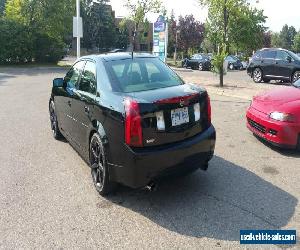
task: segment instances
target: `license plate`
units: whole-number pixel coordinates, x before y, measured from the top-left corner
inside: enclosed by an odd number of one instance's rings
[[[183,107],[185,108],[174,109],[176,110],[171,110],[171,114],[172,126],[178,126],[182,124],[189,123],[189,120],[188,107]]]

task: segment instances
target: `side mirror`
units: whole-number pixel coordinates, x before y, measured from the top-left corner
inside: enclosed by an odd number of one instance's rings
[[[292,60],[291,56],[287,56],[287,60],[290,64],[292,61]]]
[[[63,87],[64,81],[64,79],[62,78],[55,78],[53,81],[53,87]]]

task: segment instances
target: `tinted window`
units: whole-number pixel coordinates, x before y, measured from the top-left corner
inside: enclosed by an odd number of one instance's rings
[[[96,94],[96,90],[97,86],[96,81],[96,67],[95,63],[88,61],[87,61],[83,72],[80,81],[79,86],[79,90],[89,93],[94,94]]]
[[[290,56],[284,51],[277,51],[276,58],[276,59],[281,60],[287,61],[287,57]]]
[[[269,51],[263,51],[262,53],[262,57],[265,59],[275,59],[276,53],[276,51],[271,51],[267,50]]]
[[[160,60],[157,58],[137,58],[133,59],[127,59],[123,60],[111,61],[104,64],[106,68],[114,91],[128,92],[132,92],[143,91],[174,86],[184,84],[177,74],[174,72]]]
[[[86,61],[81,61],[79,62],[78,62],[71,68],[67,74],[64,79],[65,82],[67,87],[71,88],[75,88],[75,87],[77,83],[81,72],[84,66],[85,62]]]

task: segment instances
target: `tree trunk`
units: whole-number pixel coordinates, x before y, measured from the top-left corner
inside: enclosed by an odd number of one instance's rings
[[[223,65],[220,70],[220,74],[219,77],[220,75],[219,81],[220,79],[220,87],[223,87],[224,85],[224,78]]]

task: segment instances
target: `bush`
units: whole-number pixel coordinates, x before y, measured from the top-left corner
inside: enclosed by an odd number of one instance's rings
[[[30,33],[27,28],[23,25],[15,22],[15,21],[0,19],[0,45],[1,43],[0,50],[0,64],[11,63],[18,63],[31,62],[33,57],[33,52],[32,37]]]
[[[35,38],[34,43],[35,47],[34,52],[34,57],[36,62],[42,62],[55,63],[57,62],[63,57],[65,44],[59,39],[50,37],[46,34],[42,34],[38,33],[34,36]]]
[[[57,38],[53,38],[44,33],[31,32],[30,27],[16,22],[16,21],[4,19],[0,19],[0,64],[8,64],[29,63],[33,61],[38,62],[48,62],[52,63],[56,62],[60,60],[64,54],[63,50],[65,45],[61,39]]]

